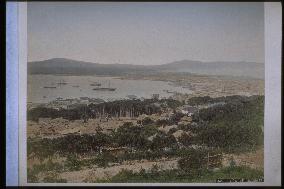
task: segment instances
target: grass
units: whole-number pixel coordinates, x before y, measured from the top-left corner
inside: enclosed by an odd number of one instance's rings
[[[219,170],[215,171],[209,170],[202,170],[200,173],[194,172],[194,174],[176,169],[175,170],[153,171],[147,173],[145,170],[141,170],[141,171],[137,173],[133,173],[132,171],[127,170],[123,170],[116,175],[109,179],[104,179],[98,180],[95,182],[106,183],[176,183],[174,182],[183,183],[196,183],[200,182],[205,183],[215,183],[217,179],[238,179],[257,180],[263,178],[263,171],[249,168],[250,167],[236,167],[231,167],[223,168]]]
[[[44,176],[43,182],[46,183],[65,183],[68,181],[65,179],[63,179],[59,177],[58,173],[50,173],[50,174],[45,177]]]
[[[38,182],[38,174],[41,172],[54,172],[59,173],[63,171],[65,171],[64,170],[63,166],[59,163],[55,162],[53,162],[49,159],[46,163],[38,164],[34,165],[32,169],[27,168],[27,176],[28,182],[33,183],[34,183]],[[52,177],[50,176],[45,179],[50,180],[55,179],[55,177]],[[58,182],[65,182],[61,180],[60,180],[57,179]]]

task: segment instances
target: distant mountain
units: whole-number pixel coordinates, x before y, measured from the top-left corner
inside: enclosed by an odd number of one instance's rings
[[[186,60],[178,61],[166,64],[160,65],[153,65],[149,66],[143,65],[117,64],[103,64],[80,61],[62,58],[47,59],[49,60],[30,62],[28,64],[28,74],[59,74],[94,75],[92,74],[101,75],[123,75],[129,73],[135,73],[176,72],[186,72],[199,74],[212,75],[223,75],[236,76],[258,78],[264,78],[264,63],[246,62],[205,62]]]
[[[187,72],[199,74],[214,75],[220,75],[239,76],[257,78],[264,78],[264,63],[248,62],[205,62],[186,60],[181,60],[183,61],[178,61],[158,66],[158,67],[161,71],[182,72]]]
[[[74,74],[78,75],[79,74],[88,75],[92,74],[101,75],[120,75],[131,72],[136,72],[155,71],[150,68],[148,68],[145,66],[138,65],[118,64],[102,64],[89,62],[79,61],[69,59],[61,58],[55,58],[46,60],[42,61],[38,61],[30,62],[28,64],[28,73],[31,74]]]

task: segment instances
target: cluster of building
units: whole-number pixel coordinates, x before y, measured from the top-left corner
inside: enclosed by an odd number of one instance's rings
[[[102,99],[98,98],[93,98],[85,97],[64,99],[60,97],[59,97],[54,100],[48,103],[38,103],[28,102],[27,105],[27,109],[29,110],[38,107],[43,107],[55,109],[75,109],[79,107],[85,106],[91,104],[98,104],[106,102]],[[127,98],[131,100],[139,99],[143,101],[146,98],[139,98],[135,95],[127,95]],[[159,99],[159,94],[153,94],[152,97],[154,99]],[[106,101],[109,101],[116,100],[114,99],[110,99]],[[117,100],[125,100],[123,99],[116,99]]]
[[[78,98],[70,99],[64,99],[59,97],[52,101],[48,103],[28,103],[28,110],[29,110],[36,107],[43,107],[57,109],[73,109],[91,104],[99,104],[105,102],[104,100],[97,98],[82,97]]]

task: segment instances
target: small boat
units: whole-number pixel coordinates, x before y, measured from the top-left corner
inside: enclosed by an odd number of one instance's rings
[[[171,93],[176,93],[174,91],[164,90],[163,89],[164,92]]]
[[[54,86],[45,86],[42,88],[57,88]]]
[[[126,97],[132,100],[135,99],[137,99],[137,96],[135,95],[127,95]]]

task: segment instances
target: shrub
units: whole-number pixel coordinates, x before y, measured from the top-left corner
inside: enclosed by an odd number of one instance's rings
[[[94,163],[100,167],[105,167],[103,168],[107,167],[110,162],[115,162],[116,158],[111,154],[106,152],[102,154],[97,156],[94,160]]]
[[[133,126],[126,125],[119,127],[116,132],[114,137],[119,146],[126,146],[139,149],[146,149],[148,145],[149,142],[145,133],[143,133],[143,128],[137,126]]]
[[[81,169],[81,165],[80,161],[79,161],[77,156],[75,154],[72,154],[68,155],[66,160],[65,165],[70,171],[76,171]]]
[[[228,152],[233,153],[240,152],[244,152],[256,149],[256,147],[263,144],[263,133],[264,111],[264,100],[262,96],[248,97],[234,96],[224,98],[227,104],[220,106],[212,107],[205,109],[200,110],[198,117],[195,121],[197,122],[197,127],[191,129],[194,132],[196,132],[196,142],[199,144],[203,144],[207,145],[211,147],[218,147],[223,149]]]
[[[177,129],[178,130],[189,131],[190,129],[190,124],[185,124],[187,125],[182,124],[178,124]]]
[[[164,126],[173,124],[173,122],[171,120],[161,119],[162,120],[158,119],[155,124],[159,126]]]
[[[153,140],[150,147],[151,147],[152,150],[161,150],[161,149],[166,147],[171,148],[175,146],[176,144],[177,146],[177,142],[174,136],[172,135],[168,135],[164,133],[157,133],[156,137]]]
[[[191,136],[185,133],[182,133],[180,137],[178,139],[179,142],[185,146],[189,146],[193,144],[193,142]]]
[[[145,135],[147,137],[154,135],[156,132],[157,134],[158,128],[154,125],[146,125],[142,128],[141,132],[141,135]]]
[[[179,129],[176,128],[171,128],[168,132],[167,134],[170,135],[174,133]]]
[[[142,121],[142,125],[149,125],[154,123],[154,122],[151,118],[147,117],[145,117]]]
[[[170,117],[171,122],[177,124],[184,115],[184,114],[180,112],[176,112],[175,114]]]

